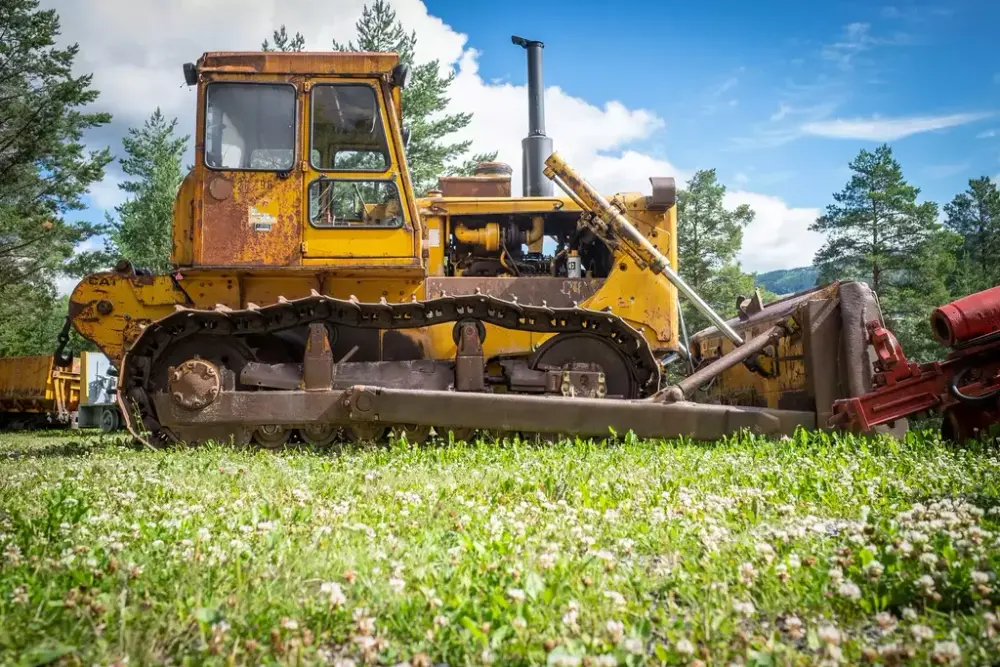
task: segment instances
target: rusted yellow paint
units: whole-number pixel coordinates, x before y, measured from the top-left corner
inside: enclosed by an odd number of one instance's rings
[[[568,197],[415,197],[403,149],[399,89],[390,83],[397,57],[383,54],[211,53],[201,59],[194,168],[181,185],[174,208],[172,259],[176,268],[168,275],[149,277],[108,272],[89,276],[79,284],[71,296],[71,313],[75,327],[117,364],[146,324],[172,313],[176,306],[212,308],[219,303],[232,309],[274,303],[279,296],[291,299],[306,297],[313,289],[338,298],[398,302],[436,297],[427,293],[426,278],[445,276],[445,249],[453,225],[476,216],[577,216],[581,209]],[[313,227],[308,220],[309,184],[319,178],[373,178],[372,172],[318,172],[311,163],[311,90],[321,83],[367,84],[374,89],[389,150],[389,164],[378,177],[393,181],[399,193],[399,209],[403,224],[399,228]],[[286,172],[211,170],[204,164],[205,86],[215,81],[288,83],[296,87],[297,122],[294,167]],[[598,291],[579,305],[596,309],[608,307],[642,332],[655,350],[662,351],[677,348],[677,291],[662,278],[640,268],[624,253],[616,254],[615,267]],[[677,266],[675,208],[651,211],[643,193],[626,193],[615,198],[627,216]],[[528,355],[550,335],[508,331],[488,326],[484,349],[486,355]],[[431,359],[450,359],[456,354],[451,324],[406,332]]]
[[[54,366],[54,357],[50,356],[25,356],[0,359],[0,412],[27,413],[55,412],[59,410],[75,411],[79,404],[81,359],[75,358],[72,367],[65,369],[60,369]]]

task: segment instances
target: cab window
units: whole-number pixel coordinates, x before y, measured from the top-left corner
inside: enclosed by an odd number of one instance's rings
[[[311,95],[312,113],[312,133],[310,157],[313,168],[320,171],[385,171],[390,165],[388,146],[375,89],[369,84],[320,84],[313,87]]]
[[[296,89],[293,85],[281,84],[237,83],[213,82],[206,88],[205,164],[212,169],[287,171],[293,167],[295,156]]]
[[[315,227],[328,228],[343,227],[398,228],[403,225],[403,212],[396,184],[391,180],[355,180],[322,178],[310,183],[309,194],[310,223]]]

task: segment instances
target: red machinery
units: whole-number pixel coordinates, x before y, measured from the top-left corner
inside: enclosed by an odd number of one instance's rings
[[[832,425],[867,431],[876,426],[932,410],[944,416],[944,436],[960,443],[977,436],[991,425],[1000,424],[1000,286],[957,300],[934,311],[930,320],[935,337],[951,350],[944,360],[920,365],[908,360],[895,337],[876,320],[868,323],[869,341],[876,354],[872,391],[859,397],[839,400],[834,403]]]

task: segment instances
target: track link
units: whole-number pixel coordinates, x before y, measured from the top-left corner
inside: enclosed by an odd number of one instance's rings
[[[179,343],[194,336],[218,337],[219,341],[231,341],[253,335],[270,334],[315,323],[324,323],[331,326],[386,330],[411,329],[471,320],[514,330],[542,333],[586,333],[606,339],[627,359],[644,397],[659,389],[659,367],[645,338],[634,328],[617,315],[575,307],[565,308],[519,304],[483,294],[444,296],[434,299],[393,304],[383,299],[377,303],[363,303],[353,298],[346,300],[322,295],[314,291],[311,296],[293,300],[279,297],[276,303],[262,307],[251,304],[245,309],[235,311],[220,305],[211,311],[178,307],[177,312],[147,326],[123,359],[119,398],[128,429],[135,437],[152,446],[163,446],[178,439],[158,422],[152,399],[152,383],[158,363],[165,352]]]

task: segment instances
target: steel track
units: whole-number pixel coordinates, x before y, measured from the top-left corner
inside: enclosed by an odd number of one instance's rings
[[[152,401],[153,383],[158,362],[171,347],[193,336],[219,337],[222,341],[253,335],[270,334],[319,322],[334,326],[384,330],[410,329],[473,320],[513,330],[541,333],[586,333],[606,340],[625,357],[643,397],[657,392],[660,378],[659,367],[645,338],[634,328],[617,315],[575,307],[565,308],[519,304],[483,294],[444,296],[431,300],[394,304],[386,302],[366,303],[321,295],[314,291],[312,296],[291,300],[280,298],[276,304],[260,307],[250,304],[247,309],[233,310],[220,306],[211,311],[178,307],[177,312],[147,326],[123,359],[119,400],[127,426],[132,435],[151,446],[163,446],[175,441],[174,435],[158,421]]]

